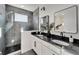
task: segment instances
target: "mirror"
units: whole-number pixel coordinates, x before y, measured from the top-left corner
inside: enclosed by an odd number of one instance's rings
[[[40,27],[41,31],[48,31],[49,27],[49,16],[47,15],[48,16],[41,17],[40,22]]]
[[[78,9],[76,5],[75,5],[73,6],[72,6],[68,8],[61,10],[57,12],[55,12],[54,17],[55,29],[54,27],[55,31],[61,32],[72,33],[77,33],[77,26],[78,14],[77,15],[78,11],[77,9]]]

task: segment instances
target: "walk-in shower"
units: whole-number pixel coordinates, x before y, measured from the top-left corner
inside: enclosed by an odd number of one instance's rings
[[[34,23],[33,22],[33,12],[19,8],[9,5],[4,5],[5,7],[4,8],[4,12],[2,9],[2,11],[5,16],[1,16],[0,18],[0,35],[1,36],[0,41],[0,54],[4,54],[5,55],[10,54],[15,52],[20,51],[21,45],[21,30],[22,28],[24,32],[25,31],[34,30],[34,28],[33,24],[36,24]],[[5,18],[4,21],[1,19],[1,17],[4,18]]]
[[[2,52],[2,54],[8,54],[15,51],[20,50],[20,40],[21,42],[20,36],[20,25],[15,23],[14,18],[15,20],[15,15],[13,11],[8,11],[10,12],[6,12],[6,16],[5,27],[5,35],[4,33],[5,39],[5,47]],[[19,31],[17,31],[17,29],[18,27]],[[17,27],[16,27],[16,26],[17,26]]]

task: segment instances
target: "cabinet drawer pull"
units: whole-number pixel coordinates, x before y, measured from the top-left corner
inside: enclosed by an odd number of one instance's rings
[[[34,41],[34,47],[36,47],[36,41]]]

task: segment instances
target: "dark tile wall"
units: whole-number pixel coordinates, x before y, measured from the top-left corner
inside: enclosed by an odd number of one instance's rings
[[[33,26],[35,30],[39,30],[39,8],[37,8],[33,13]]]
[[[28,24],[26,24],[31,26],[29,27],[33,29],[33,12],[26,10],[25,10],[15,7],[8,5],[6,5],[6,12],[13,11],[16,13],[23,14],[23,15],[27,15],[28,17]],[[26,26],[26,28],[27,28],[27,27]]]
[[[10,46],[16,45],[21,43],[21,35],[20,30],[22,26],[26,32],[28,30],[33,30],[33,12],[26,10],[25,10],[15,7],[8,5],[6,5],[6,13],[12,11],[14,11],[14,13],[18,13],[21,14],[29,16],[28,17],[28,23],[22,22],[16,22],[14,21],[13,25],[14,24],[11,30],[6,33],[6,45],[7,47]],[[15,40],[15,42],[13,43],[10,41]],[[8,20],[7,18],[6,20]],[[9,19],[9,21],[10,21],[10,20]]]

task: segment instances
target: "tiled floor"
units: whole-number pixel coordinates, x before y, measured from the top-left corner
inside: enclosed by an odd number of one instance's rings
[[[21,49],[20,45],[21,46],[22,45],[18,44],[13,46],[7,47],[6,46],[4,50],[3,48],[2,54],[5,55],[11,53],[12,53]]]
[[[33,50],[30,50],[27,52],[20,55],[36,55],[36,54]]]

